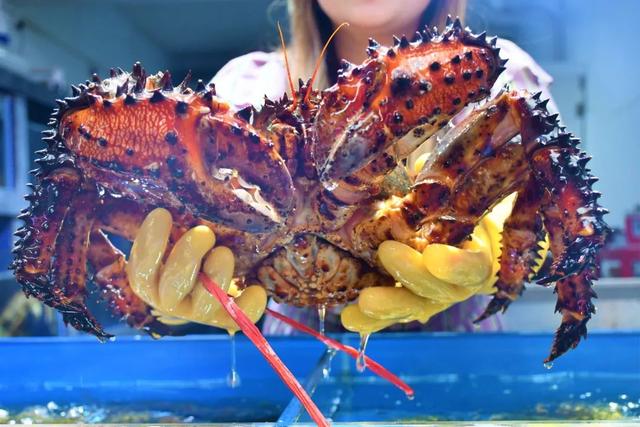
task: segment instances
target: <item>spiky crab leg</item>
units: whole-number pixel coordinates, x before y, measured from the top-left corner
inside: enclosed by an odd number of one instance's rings
[[[387,48],[370,39],[369,58],[362,65],[342,64],[337,84],[326,91],[318,112],[312,149],[320,178],[325,184],[325,190],[319,197],[316,209],[330,221],[341,223],[360,201],[378,193],[383,178],[420,143],[447,124],[451,118],[468,104],[484,99],[504,67],[494,40],[487,41],[484,34],[474,35],[463,28],[459,20],[451,20],[441,35],[426,29],[416,34],[415,42],[411,42],[405,37],[398,39],[393,47]]]
[[[592,288],[592,281],[598,278],[596,254],[602,246],[609,229],[602,217],[608,212],[597,203],[599,193],[592,190],[592,185],[597,180],[585,166],[590,158],[576,147],[578,140],[567,134],[561,133],[548,141],[546,146],[534,153],[532,157],[533,169],[539,182],[547,188],[549,196],[542,206],[545,226],[550,234],[551,249],[554,259],[549,276],[538,281],[543,284],[556,282],[555,289],[558,301],[555,309],[562,313],[562,322],[556,333],[550,355],[546,360],[550,362],[568,350],[577,346],[581,338],[586,336],[587,331],[586,324],[595,310],[591,301],[596,295]]]
[[[459,244],[464,241],[487,210],[511,192],[516,191],[527,181],[529,167],[526,158],[526,148],[522,143],[509,143],[522,129],[535,124],[522,122],[519,111],[520,98],[513,94],[505,93],[481,107],[441,139],[435,148],[434,153],[425,164],[410,192],[404,197],[393,197],[383,202],[363,220],[353,228],[351,239],[356,250],[373,258],[377,247],[382,241],[390,239],[401,241],[421,251],[429,243]],[[554,123],[546,123],[550,131]]]
[[[92,84],[78,95],[62,102],[58,125],[65,150],[72,152],[85,178],[100,183],[107,190],[144,203],[174,208],[187,204],[200,218],[220,221],[240,230],[264,231],[282,223],[292,204],[293,184],[285,163],[266,136],[254,128],[215,95],[214,89],[203,88],[198,92],[171,85],[169,73],[149,79],[137,64],[132,73],[115,74],[111,79]]]
[[[392,239],[402,241],[420,250],[429,243],[459,244],[466,239],[485,212],[512,191],[520,191],[520,203],[505,228],[506,236],[500,274],[499,291],[487,313],[500,309],[519,294],[528,275],[531,262],[535,257],[537,238],[541,237],[541,227],[536,211],[542,215],[545,228],[549,234],[554,261],[550,275],[540,283],[557,282],[558,308],[563,314],[563,321],[556,335],[549,360],[553,359],[576,345],[586,332],[585,324],[593,312],[591,282],[595,275],[595,256],[608,229],[602,218],[605,211],[596,202],[598,195],[590,188],[595,180],[584,167],[589,158],[576,147],[578,140],[558,127],[556,116],[549,114],[539,96],[505,92],[496,99],[478,109],[441,140],[433,155],[426,163],[410,193],[403,198],[391,198],[368,219],[354,227],[352,241],[357,250],[375,257],[375,249],[383,240]]]
[[[495,286],[497,290],[485,311],[475,322],[479,322],[500,311],[504,312],[513,300],[518,298],[524,290],[524,284],[534,273],[533,269],[539,259],[538,252],[540,248],[537,244],[544,239],[544,230],[539,209],[545,191],[535,180],[530,179],[525,188],[518,192],[518,196],[511,215],[505,222],[501,242],[502,248],[500,260],[500,268]]]
[[[86,194],[75,200],[80,190],[81,180],[76,170],[71,167],[61,167],[42,178],[40,184],[34,187],[33,193],[27,196],[31,203],[27,211],[20,216],[26,224],[16,232],[19,239],[14,250],[16,257],[11,266],[15,270],[16,278],[22,285],[26,295],[35,297],[61,312],[64,320],[78,330],[92,333],[102,340],[109,337],[84,305],[85,289],[87,242],[92,220],[87,209],[93,209],[94,203],[87,203]],[[49,162],[57,162],[56,158],[49,158]]]
[[[126,264],[124,254],[114,247],[101,230],[95,230],[90,235],[88,261],[93,271],[92,280],[98,286],[101,296],[109,305],[111,311],[126,319],[127,323],[137,329],[143,329],[153,335],[165,335],[169,333],[167,326],[159,322],[151,312],[151,308],[135,294],[129,284],[125,270]]]

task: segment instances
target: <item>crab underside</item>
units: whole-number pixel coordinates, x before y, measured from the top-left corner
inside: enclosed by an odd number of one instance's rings
[[[554,285],[563,322],[557,331],[549,361],[575,346],[586,333],[586,324],[593,313],[591,282],[597,277],[595,257],[607,230],[592,184],[596,180],[586,167],[589,157],[578,148],[578,140],[558,125],[557,115],[551,115],[539,95],[505,89],[492,100],[485,100],[504,65],[494,41],[472,33],[455,20],[441,34],[424,29],[411,42],[404,36],[389,48],[370,41],[368,59],[358,66],[343,62],[335,85],[320,93],[302,82],[291,98],[266,102],[259,111],[249,108],[237,111],[217,96],[214,88],[199,81],[194,91],[187,80],[174,87],[168,72],[148,76],[138,63],[130,73],[114,69],[109,78],[74,87],[74,96],[60,101],[48,131],[25,212],[12,266],[25,291],[60,311],[68,324],[102,338],[108,336],[85,306],[88,277],[102,290],[102,295],[131,326],[163,334],[167,329],[128,285],[123,254],[108,241],[108,232],[132,241],[145,215],[158,206],[170,210],[175,221],[171,242],[198,223],[214,229],[219,243],[231,248],[238,259],[237,274],[240,283],[260,283],[278,301],[302,306],[329,305],[353,301],[363,287],[392,285],[393,281],[376,262],[376,247],[385,240],[394,239],[420,250],[430,243],[463,244],[485,212],[513,191],[518,194],[512,213],[505,224],[496,292],[482,319],[505,308],[521,294],[537,260],[538,243],[548,233],[553,264],[541,284]],[[434,151],[418,174],[407,173],[409,158],[429,137],[436,141]],[[461,123],[449,127],[450,119],[471,103],[477,106]]]

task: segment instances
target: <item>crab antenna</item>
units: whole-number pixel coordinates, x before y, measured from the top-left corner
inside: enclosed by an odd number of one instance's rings
[[[329,45],[332,40],[337,33],[344,27],[350,25],[346,22],[343,22],[337,27],[329,37],[326,42],[320,54],[316,63],[315,68],[310,80],[307,90],[305,94],[304,101],[306,103],[311,92],[312,91],[313,83],[315,79],[323,60],[324,56]]]
[[[279,22],[277,22],[277,26],[282,47],[284,58],[287,75],[288,80],[293,101],[292,108],[295,109],[297,102],[297,98],[295,95],[295,89],[291,75],[285,41],[281,27]]]

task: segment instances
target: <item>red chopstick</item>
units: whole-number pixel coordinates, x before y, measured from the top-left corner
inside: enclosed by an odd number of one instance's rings
[[[359,354],[358,350],[353,347],[346,345],[326,336],[303,324],[280,313],[267,308],[266,312],[278,319],[303,332],[310,334],[328,346],[338,350],[343,351],[356,360]],[[414,390],[407,384],[394,374],[381,365],[365,355],[366,367],[379,376],[386,379],[405,393],[408,398],[414,397]]]
[[[207,290],[216,298],[245,334],[262,354],[287,386],[291,389],[294,394],[300,401],[316,424],[320,426],[328,426],[330,425],[321,412],[301,385],[277,355],[259,330],[226,293],[216,283],[203,273],[200,273],[199,277]]]

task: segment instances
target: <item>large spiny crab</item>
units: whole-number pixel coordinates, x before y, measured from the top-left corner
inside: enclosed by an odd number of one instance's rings
[[[267,99],[259,111],[249,108],[236,111],[201,81],[193,91],[186,80],[174,88],[168,71],[149,77],[138,63],[130,74],[116,69],[109,78],[74,87],[74,96],[60,102],[52,120],[29,201],[31,206],[20,216],[27,223],[20,230],[13,269],[25,292],[58,309],[70,325],[103,338],[108,336],[85,306],[87,265],[106,299],[132,326],[163,334],[163,327],[146,304],[127,285],[124,256],[108,241],[107,232],[132,240],[145,215],[157,206],[170,210],[175,221],[173,241],[194,224],[207,224],[238,257],[237,274],[241,280],[261,283],[276,300],[301,306],[330,305],[353,301],[363,287],[394,284],[376,261],[377,246],[390,238],[420,249],[430,243],[462,244],[488,209],[513,191],[519,196],[504,229],[497,291],[484,316],[503,310],[522,292],[545,232],[549,234],[554,261],[549,274],[540,283],[555,283],[562,318],[549,361],[578,344],[593,310],[591,284],[596,275],[595,257],[607,230],[586,163],[589,157],[577,148],[578,140],[558,125],[556,115],[550,115],[539,95],[507,90],[480,106],[439,139],[430,158],[416,177],[406,173],[405,160],[420,144],[446,126],[466,105],[485,99],[504,66],[494,41],[463,28],[458,20],[451,20],[441,34],[424,29],[411,42],[404,36],[387,48],[370,40],[368,60],[358,66],[343,62],[335,85],[319,93],[303,82],[293,96],[274,102]]]

